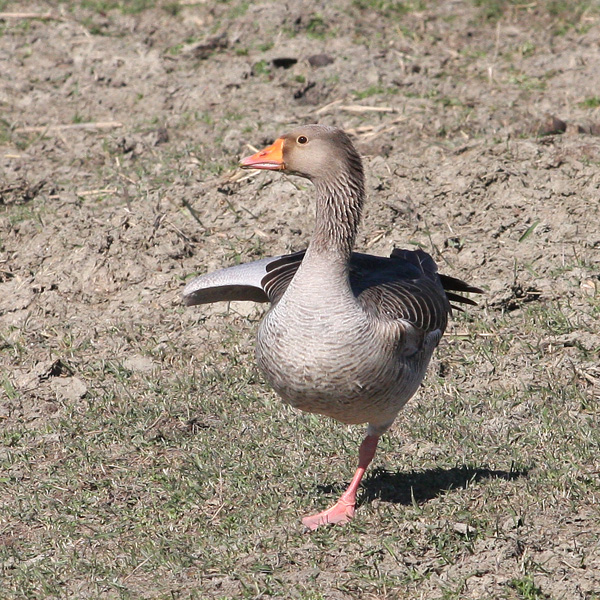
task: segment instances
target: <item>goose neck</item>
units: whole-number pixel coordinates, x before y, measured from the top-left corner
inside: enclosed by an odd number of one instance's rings
[[[315,227],[310,245],[311,253],[315,252],[348,261],[354,246],[361,216],[364,199],[364,186],[361,171],[352,178],[344,174],[331,181],[315,181],[317,194]]]

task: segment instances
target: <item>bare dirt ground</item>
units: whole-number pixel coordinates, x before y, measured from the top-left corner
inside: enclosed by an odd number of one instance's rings
[[[449,598],[599,599],[600,584],[600,12],[597,2],[424,1],[173,2],[90,0],[78,3],[0,2],[0,579],[3,598]],[[244,304],[183,309],[179,295],[189,275],[305,247],[312,226],[311,189],[304,181],[266,173],[249,176],[234,169],[240,158],[301,122],[336,124],[351,132],[366,160],[369,200],[357,249],[385,255],[395,246],[423,246],[444,271],[486,289],[481,305],[457,317],[440,347],[425,383],[384,441],[363,489],[357,518],[351,526],[304,534],[298,517],[330,503],[351,477],[362,431],[289,410],[264,386],[253,362],[253,336],[263,308]]]

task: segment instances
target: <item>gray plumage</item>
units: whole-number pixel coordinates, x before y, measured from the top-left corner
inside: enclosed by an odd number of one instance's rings
[[[435,262],[425,251],[394,250],[389,258],[352,252],[364,202],[364,178],[361,160],[347,135],[338,129],[318,125],[303,127],[282,137],[272,146],[243,161],[245,167],[288,171],[308,178],[314,183],[317,194],[315,228],[307,250],[225,269],[196,278],[186,286],[183,294],[186,305],[228,300],[249,300],[271,303],[271,307],[259,325],[256,354],[258,364],[268,381],[284,401],[304,411],[327,415],[345,423],[369,423],[368,434],[376,440],[392,424],[398,412],[419,387],[433,352],[444,332],[452,309],[450,302],[475,303],[453,292],[475,292],[479,290],[457,279],[438,274]],[[312,529],[330,518],[317,515],[321,520],[310,518],[305,524]]]

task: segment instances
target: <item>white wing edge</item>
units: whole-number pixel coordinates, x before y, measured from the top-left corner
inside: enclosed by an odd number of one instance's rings
[[[266,302],[270,301],[262,286],[262,279],[267,273],[267,268],[270,263],[283,257],[268,258],[223,269],[197,277],[188,283],[184,289],[182,295],[184,303],[188,306],[224,301],[243,301]]]

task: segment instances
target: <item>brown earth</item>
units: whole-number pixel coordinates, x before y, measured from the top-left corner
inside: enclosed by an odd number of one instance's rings
[[[475,538],[469,551],[439,566],[437,550],[425,543],[399,567],[387,554],[377,568],[390,577],[366,593],[350,586],[346,558],[319,563],[318,585],[297,583],[314,576],[307,540],[292,565],[273,572],[274,583],[248,591],[240,582],[252,554],[239,551],[237,577],[195,562],[177,579],[165,568],[158,583],[140,570],[102,597],[287,597],[318,598],[600,598],[599,438],[600,352],[600,15],[596,3],[427,2],[299,2],[66,3],[1,3],[0,27],[0,426],[3,430],[0,479],[0,536],[5,542],[3,575],[12,596],[95,597],[85,574],[66,577],[49,592],[16,579],[16,563],[50,555],[32,549],[40,541],[32,534],[29,554],[12,555],[6,548],[25,543],[34,526],[14,511],[15,499],[35,477],[14,457],[30,453],[47,472],[61,467],[62,440],[69,422],[86,422],[86,411],[118,382],[124,398],[158,373],[170,385],[194,368],[201,389],[206,355],[226,369],[229,360],[252,364],[253,333],[259,308],[239,303],[225,317],[223,305],[183,311],[179,297],[186,277],[239,262],[304,248],[312,230],[311,191],[302,180],[235,170],[238,159],[298,123],[321,122],[349,130],[366,160],[369,200],[357,247],[375,254],[387,254],[395,246],[420,245],[433,254],[443,271],[486,289],[482,304],[456,323],[433,366],[433,374],[455,373],[432,389],[480,399],[468,409],[481,437],[465,461],[459,444],[452,451],[457,465],[466,465],[491,440],[532,422],[544,451],[560,458],[578,439],[560,446],[538,420],[546,402],[559,406],[560,417],[586,439],[588,459],[574,458],[549,505],[528,495],[528,520],[520,523],[519,490],[509,477],[496,483],[515,513],[488,508],[499,522],[497,532]],[[397,430],[408,433],[406,468],[419,468],[419,457],[428,456],[427,423],[410,430],[427,393],[401,417]],[[420,520],[406,536],[444,522],[444,495],[422,501],[437,507],[439,521]],[[426,575],[416,588],[393,578],[408,568]],[[580,496],[561,485],[571,479],[587,481]],[[342,529],[335,542],[345,552],[360,552],[362,543],[346,546]],[[209,428],[212,416],[196,402],[194,416]],[[130,383],[105,366],[113,363],[134,374]],[[364,544],[386,544],[367,528]],[[284,499],[292,484],[279,480],[278,501]],[[431,441],[432,469],[444,459]],[[288,512],[278,527],[299,528]],[[449,529],[469,538],[469,529],[460,522]],[[123,412],[116,397],[106,410]],[[143,401],[161,404],[158,391]],[[109,427],[100,417],[92,429]],[[311,476],[326,481],[316,466]],[[43,20],[22,13],[48,14]],[[185,435],[174,425],[174,439]],[[488,395],[497,403],[485,409]]]

